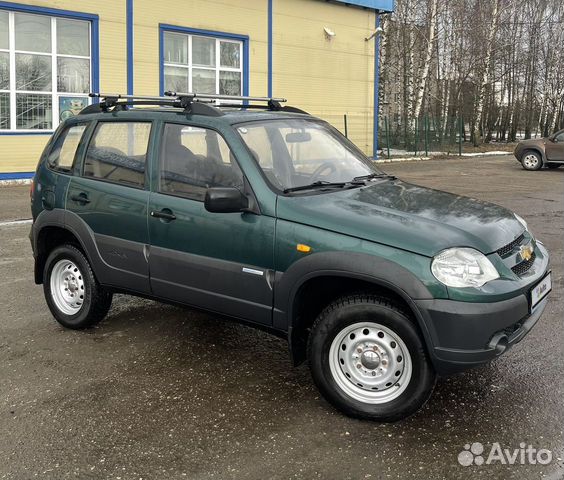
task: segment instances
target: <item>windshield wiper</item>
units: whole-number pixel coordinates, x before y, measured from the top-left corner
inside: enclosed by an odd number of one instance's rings
[[[352,181],[353,182],[358,182],[366,180],[370,180],[376,178],[387,178],[391,180],[398,178],[394,175],[387,174],[382,172],[383,173],[372,173],[367,175],[354,177]]]
[[[347,182],[333,182],[321,181],[317,181],[310,184],[306,185],[289,188],[284,189],[282,193],[288,193],[315,189],[326,188],[342,188],[351,184]]]

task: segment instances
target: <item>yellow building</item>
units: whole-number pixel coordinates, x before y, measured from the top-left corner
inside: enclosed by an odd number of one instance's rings
[[[16,3],[0,1],[0,179],[29,178],[50,135],[63,118],[75,114],[90,102],[88,93],[92,91],[146,95],[162,94],[166,90],[261,96],[287,97],[288,104],[297,106],[332,123],[368,154],[374,152],[374,101],[377,96],[377,49],[378,35],[374,35],[379,13],[393,10],[393,0],[80,0],[33,0]]]

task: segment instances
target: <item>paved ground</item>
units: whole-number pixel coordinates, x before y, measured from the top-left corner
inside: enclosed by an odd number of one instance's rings
[[[27,236],[30,226],[0,226],[0,296],[3,309],[0,322],[0,479],[48,478],[115,479],[305,478],[342,479],[387,478],[409,479],[504,478],[562,478],[564,408],[563,249],[564,170],[528,173],[507,157],[416,162],[385,165],[385,169],[410,181],[490,200],[511,208],[527,219],[534,233],[547,244],[553,255],[555,290],[544,317],[527,339],[493,364],[440,381],[430,402],[415,416],[398,424],[384,425],[352,420],[335,412],[315,391],[306,366],[293,370],[283,341],[243,326],[223,322],[204,315],[129,297],[117,297],[108,319],[96,329],[82,333],[62,329],[52,319],[45,306],[41,287],[33,285],[31,253]],[[456,460],[465,443],[501,444],[502,448],[518,449],[521,442],[554,451],[551,465],[497,465],[461,467]],[[0,188],[0,220],[27,218],[28,187]]]

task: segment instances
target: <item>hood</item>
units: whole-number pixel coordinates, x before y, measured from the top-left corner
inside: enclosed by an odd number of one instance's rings
[[[411,184],[398,180],[380,182],[366,187],[304,196],[279,197],[277,214],[278,218],[309,225],[410,251],[431,257],[448,247],[472,247],[486,254],[493,252],[511,242],[523,232],[524,228],[511,211],[491,203]]]

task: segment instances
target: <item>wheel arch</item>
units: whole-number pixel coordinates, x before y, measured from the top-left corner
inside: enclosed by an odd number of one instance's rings
[[[547,164],[547,159],[544,150],[538,146],[534,145],[530,146],[528,146],[524,148],[523,152],[521,154],[519,160],[521,164],[523,161],[524,156],[529,152],[534,152],[539,154],[541,158],[541,163],[542,163],[541,167]]]
[[[68,224],[68,212],[62,209],[43,210],[35,220],[32,227],[31,238],[35,260],[34,278],[37,285],[43,283],[43,270],[49,253],[56,247],[65,243],[70,243],[80,250],[91,264],[92,260],[88,246],[84,242],[84,236],[71,225]],[[86,238],[93,244],[92,233]]]
[[[57,247],[64,244],[70,244],[76,247],[88,258],[86,250],[76,234],[64,226],[59,225],[47,224],[38,229],[35,242],[35,260],[34,277],[36,284],[43,284],[43,271],[48,257],[51,251]]]
[[[434,298],[425,285],[410,272],[396,263],[373,255],[338,252],[329,252],[311,255],[295,263],[282,277],[277,288],[275,299],[274,322],[276,326],[287,330],[289,346],[294,365],[298,365],[306,359],[307,339],[311,325],[324,306],[339,297],[350,293],[367,292],[378,294],[391,299],[415,319],[429,352],[432,352],[433,336],[413,300]],[[286,325],[280,325],[283,317]],[[309,299],[315,299],[313,304]]]

